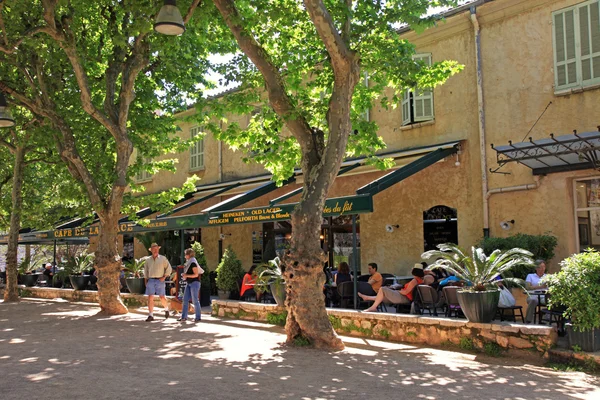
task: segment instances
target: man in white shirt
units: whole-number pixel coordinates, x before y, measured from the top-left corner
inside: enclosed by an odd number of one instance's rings
[[[540,282],[545,275],[546,266],[545,261],[540,259],[535,261],[536,268],[535,269],[535,273],[528,274],[526,278],[526,288],[529,290],[534,290],[547,289],[547,284]],[[529,296],[527,300],[527,304],[528,304],[525,321],[528,323],[532,322],[534,318],[536,308],[539,303],[539,296]]]
[[[150,248],[151,256],[146,258],[144,266],[144,275],[146,286],[146,296],[148,296],[148,304],[149,314],[146,321],[153,321],[154,296],[158,295],[165,310],[164,313],[165,319],[169,317],[169,305],[165,296],[165,279],[170,276],[172,269],[168,260],[163,256],[159,254],[160,246],[156,243],[152,243]]]

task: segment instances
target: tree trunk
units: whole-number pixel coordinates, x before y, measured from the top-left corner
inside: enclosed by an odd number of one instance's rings
[[[18,240],[21,220],[22,200],[22,186],[25,163],[24,162],[25,152],[23,147],[17,146],[14,153],[15,159],[13,174],[12,201],[12,205],[10,225],[7,254],[6,260],[7,266],[6,270],[7,278],[6,288],[4,294],[4,302],[15,302],[19,300],[17,281],[17,258]]]
[[[292,343],[297,337],[302,336],[308,339],[317,348],[340,350],[344,349],[344,345],[331,326],[326,310],[323,290],[325,281],[323,270],[324,255],[320,246],[319,238],[322,220],[322,207],[311,207],[306,201],[303,207],[299,207],[292,216],[293,236],[291,253],[285,258],[287,290],[286,305],[288,313],[286,324],[287,342]]]
[[[118,251],[118,211],[107,218],[100,218],[100,222],[98,240],[98,244],[95,261],[98,269],[98,279],[97,284],[98,288],[99,304],[101,309],[100,313],[106,315],[120,315],[128,312],[120,297],[120,282],[121,260]]]

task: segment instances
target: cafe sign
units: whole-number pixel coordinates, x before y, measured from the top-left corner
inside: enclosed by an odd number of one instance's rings
[[[131,234],[156,231],[190,229],[192,228],[277,221],[290,219],[292,211],[298,203],[292,203],[275,206],[270,206],[224,211],[225,212],[190,215],[153,220],[149,223],[143,225],[130,222],[119,224],[118,230],[119,234]],[[373,200],[369,194],[327,199],[323,211],[324,217],[369,213],[373,211]],[[61,229],[19,235],[19,241],[49,240],[58,239],[83,238],[99,235],[99,225]],[[0,242],[7,242],[8,236],[0,236]]]

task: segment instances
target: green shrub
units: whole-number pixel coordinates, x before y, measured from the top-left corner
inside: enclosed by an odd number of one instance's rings
[[[284,313],[268,313],[267,316],[267,322],[271,324],[281,326],[285,326],[287,318],[287,312],[282,312]]]
[[[460,339],[459,346],[461,349],[469,351],[473,351],[476,349],[472,339],[468,337],[461,337]]]
[[[307,338],[301,335],[294,337],[294,345],[298,347],[303,347],[310,346],[311,344],[310,340]]]
[[[555,274],[546,275],[545,279],[550,294],[549,303],[550,310],[556,306],[562,306],[566,308],[564,315],[571,318],[574,330],[585,331],[600,327],[600,253],[592,249],[588,249],[585,253],[575,254],[561,262],[561,270]]]
[[[484,348],[483,349],[484,353],[490,356],[494,357],[498,357],[502,355],[503,351],[502,347],[496,343],[490,342],[488,342],[484,344]]]
[[[201,290],[210,290],[211,286],[210,271],[207,265],[206,257],[204,253],[204,249],[201,243],[195,241],[191,246],[195,253],[195,257],[199,265],[204,271],[200,278],[201,284]]]
[[[217,275],[216,278],[216,283],[219,290],[226,291],[233,291],[238,289],[238,280],[242,279],[245,272],[240,261],[230,245],[228,246],[221,261],[216,270]]]
[[[125,268],[127,272],[127,277],[139,278],[144,276],[144,269],[146,258],[145,257],[138,259],[133,259],[125,262]]]
[[[497,249],[505,251],[514,248],[521,248],[533,253],[532,259],[543,259],[547,261],[554,257],[554,251],[557,245],[557,238],[551,234],[539,235],[529,235],[520,233],[505,238],[497,237],[483,238],[477,246],[483,248],[485,254],[489,254]],[[528,273],[534,273],[534,267],[524,264],[514,266],[511,271],[506,274],[507,277],[513,277],[521,279],[525,279]]]

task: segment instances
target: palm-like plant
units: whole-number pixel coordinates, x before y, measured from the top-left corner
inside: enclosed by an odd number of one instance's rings
[[[18,267],[18,273],[23,275],[24,274],[32,273],[34,271],[40,266],[40,260],[27,256],[21,262]]]
[[[129,277],[139,278],[144,276],[144,267],[146,259],[145,256],[144,258],[128,260],[125,264],[125,268],[128,273]]]
[[[87,271],[93,267],[94,263],[94,255],[84,252],[80,254],[75,256],[68,256],[67,261],[65,265],[65,271],[67,271],[68,275],[83,275]]]
[[[474,291],[484,291],[489,289],[499,276],[505,273],[515,266],[520,265],[534,265],[531,252],[520,248],[515,248],[505,251],[495,250],[487,257],[483,250],[484,249],[472,247],[472,256],[467,255],[461,248],[454,244],[449,243],[447,244],[441,244],[437,246],[439,250],[432,250],[422,254],[422,259],[437,259],[431,268],[441,268],[453,274],[457,277],[472,284]],[[520,280],[513,278],[504,278],[499,281],[515,283],[521,287]]]
[[[256,285],[263,286],[265,287],[272,283],[279,284],[284,283],[284,279],[283,272],[281,269],[281,262],[279,257],[275,257],[275,258],[271,260],[261,268],[262,270],[258,273]]]

